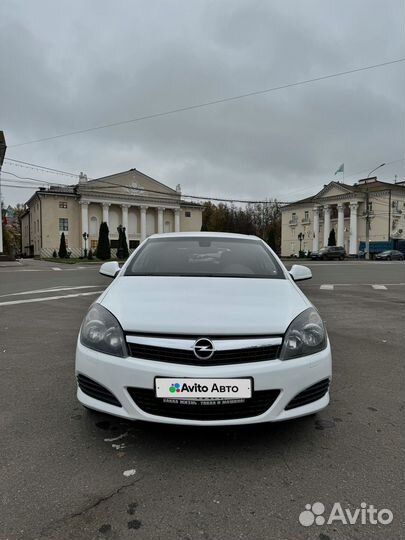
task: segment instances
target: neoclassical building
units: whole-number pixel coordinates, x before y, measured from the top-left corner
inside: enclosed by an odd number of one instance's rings
[[[105,221],[109,226],[111,246],[113,250],[118,247],[118,226],[122,225],[126,230],[129,248],[133,249],[148,236],[154,233],[201,230],[202,220],[202,205],[182,201],[180,185],[173,189],[135,169],[92,180],[81,174],[78,184],[71,186],[52,186],[48,189],[41,188],[32,195],[26,204],[26,210],[22,218],[22,252],[28,256],[50,257],[55,249],[58,250],[61,233],[65,234],[68,250],[72,252],[73,257],[82,255],[85,248],[94,250],[97,245],[100,224]],[[88,239],[83,239],[83,233],[88,233]]]
[[[366,221],[367,209],[366,205],[368,199],[369,231],[370,242],[381,242],[393,239],[405,239],[405,181],[394,184],[380,181],[375,177],[360,180],[353,185],[333,181],[328,184],[318,193],[313,196],[297,201],[282,208],[282,230],[281,253],[283,257],[298,254],[300,247],[304,251],[318,251],[322,246],[327,246],[330,232],[334,229],[336,240],[336,245],[345,247],[347,255],[358,255],[360,243],[366,240]]]

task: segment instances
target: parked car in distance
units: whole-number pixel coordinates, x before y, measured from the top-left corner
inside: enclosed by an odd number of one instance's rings
[[[404,255],[402,252],[395,250],[387,250],[380,253],[379,253],[375,256],[375,260],[404,260]]]
[[[310,257],[314,260],[329,260],[336,259],[343,260],[346,256],[345,248],[341,246],[327,246],[320,249],[319,252],[313,252]]]
[[[269,246],[257,237],[233,234],[201,233],[169,233],[151,236],[140,245],[121,268],[116,261],[105,262],[99,272],[114,279],[112,283],[90,307],[80,329],[76,354],[77,397],[85,407],[127,419],[176,424],[209,425],[230,425],[280,421],[316,413],[328,405],[331,371],[331,351],[326,329],[320,315],[295,282],[312,278],[310,269],[295,263],[289,272]]]

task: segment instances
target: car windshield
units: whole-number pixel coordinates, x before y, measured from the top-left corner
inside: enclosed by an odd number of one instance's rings
[[[138,251],[126,270],[125,275],[130,276],[194,276],[219,277],[270,278],[285,279],[282,269],[270,252],[261,242],[253,239],[202,237],[174,237],[170,238],[157,238],[148,240]]]

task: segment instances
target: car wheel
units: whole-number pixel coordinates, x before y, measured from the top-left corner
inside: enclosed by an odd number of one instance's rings
[[[390,261],[391,260],[392,260],[391,256],[388,256],[386,260]]]
[[[341,256],[340,258],[339,256],[339,260],[341,260],[341,261],[345,259]]]

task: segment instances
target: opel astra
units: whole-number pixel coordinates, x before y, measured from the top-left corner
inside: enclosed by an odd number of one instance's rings
[[[151,236],[140,245],[121,268],[116,261],[101,265],[100,273],[113,278],[112,283],[91,306],[81,325],[76,354],[77,397],[85,407],[128,419],[177,424],[210,425],[225,425],[280,421],[315,413],[328,405],[331,374],[331,350],[325,326],[318,312],[297,285],[297,281],[312,278],[311,270],[296,264],[289,271],[266,243],[254,236],[219,233],[174,233]]]

